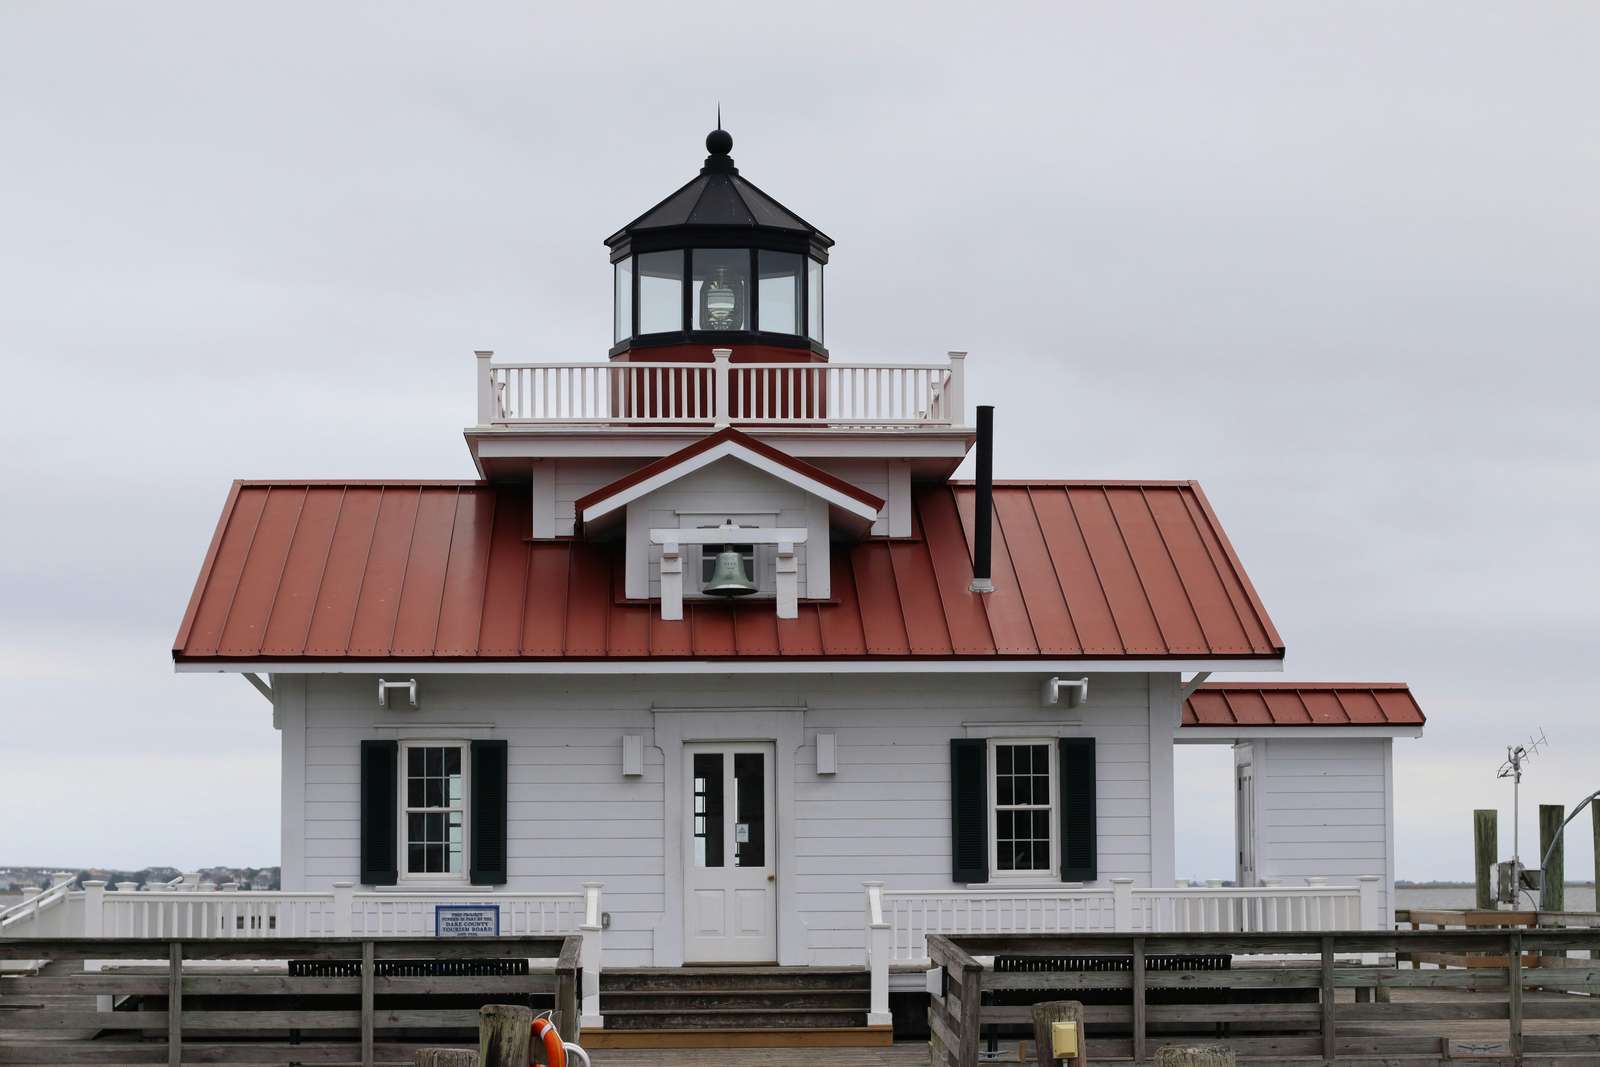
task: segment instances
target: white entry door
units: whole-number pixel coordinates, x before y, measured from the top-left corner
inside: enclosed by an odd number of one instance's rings
[[[775,826],[771,744],[758,743],[686,744],[685,871],[684,959],[688,963],[776,962]]]

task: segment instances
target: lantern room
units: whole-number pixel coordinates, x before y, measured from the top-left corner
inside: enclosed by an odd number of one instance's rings
[[[614,343],[609,355],[615,361],[712,360],[712,348],[732,348],[732,362],[824,362],[824,273],[832,240],[741,176],[731,155],[733,138],[719,127],[706,137],[707,156],[700,174],[606,240],[614,273]]]

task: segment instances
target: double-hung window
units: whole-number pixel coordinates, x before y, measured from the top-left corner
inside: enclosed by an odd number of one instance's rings
[[[402,744],[401,806],[402,876],[435,880],[465,880],[467,873],[467,778],[469,770],[469,747],[461,743],[409,742]]]
[[[1058,814],[1055,783],[1056,743],[1045,740],[995,740],[990,742],[990,814],[991,870],[996,877],[1052,877],[1057,869]]]

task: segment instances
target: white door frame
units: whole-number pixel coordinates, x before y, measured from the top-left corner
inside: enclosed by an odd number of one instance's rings
[[[772,777],[774,744],[769,741],[684,742],[685,784],[692,796],[697,795],[694,761],[701,755],[717,756],[723,808],[717,817],[721,825],[722,855],[717,867],[699,868],[693,861],[694,831],[700,817],[698,808],[687,810],[681,830],[685,851],[684,876],[684,933],[686,962],[707,963],[768,964],[776,961],[776,843],[771,832],[775,822],[775,791]],[[743,816],[738,785],[737,760],[740,755],[754,755],[761,761],[761,862],[755,867],[739,865],[740,846],[737,829]],[[720,897],[723,934],[719,937],[692,937],[697,909],[691,888],[699,892],[711,891]],[[738,930],[751,892],[759,893],[763,917],[758,935],[742,936]]]
[[[664,968],[684,965],[684,918],[686,783],[684,744],[696,742],[765,742],[773,744],[772,780],[776,809],[770,826],[776,885],[777,952],[779,965],[798,966],[810,964],[810,951],[805,942],[794,878],[787,875],[786,853],[794,839],[795,809],[794,759],[804,740],[804,710],[800,708],[728,708],[720,709],[653,709],[655,744],[663,753],[665,878],[663,909],[654,933],[653,964]]]
[[[1260,818],[1259,789],[1256,775],[1258,754],[1256,745],[1241,744],[1234,747],[1234,792],[1233,797],[1235,840],[1236,882],[1243,886],[1261,885],[1260,870]],[[1242,782],[1247,775],[1250,782],[1249,796],[1245,797]],[[1244,863],[1247,855],[1250,863]]]

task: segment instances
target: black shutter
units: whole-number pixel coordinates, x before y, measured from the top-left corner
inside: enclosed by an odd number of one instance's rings
[[[507,881],[507,776],[508,748],[506,740],[476,740],[471,743],[471,797],[468,817],[471,829],[470,858],[470,882],[475,885],[504,885]]]
[[[1097,878],[1097,836],[1096,815],[1095,740],[1091,738],[1062,738],[1059,743],[1061,826],[1062,837],[1061,879],[1070,882],[1090,882]]]
[[[980,739],[951,739],[951,797],[952,879],[958,883],[984,883],[989,880],[988,857],[988,804],[987,741]]]
[[[363,740],[360,744],[360,882],[369,885],[393,885],[397,883],[398,785],[398,742],[393,740]]]

